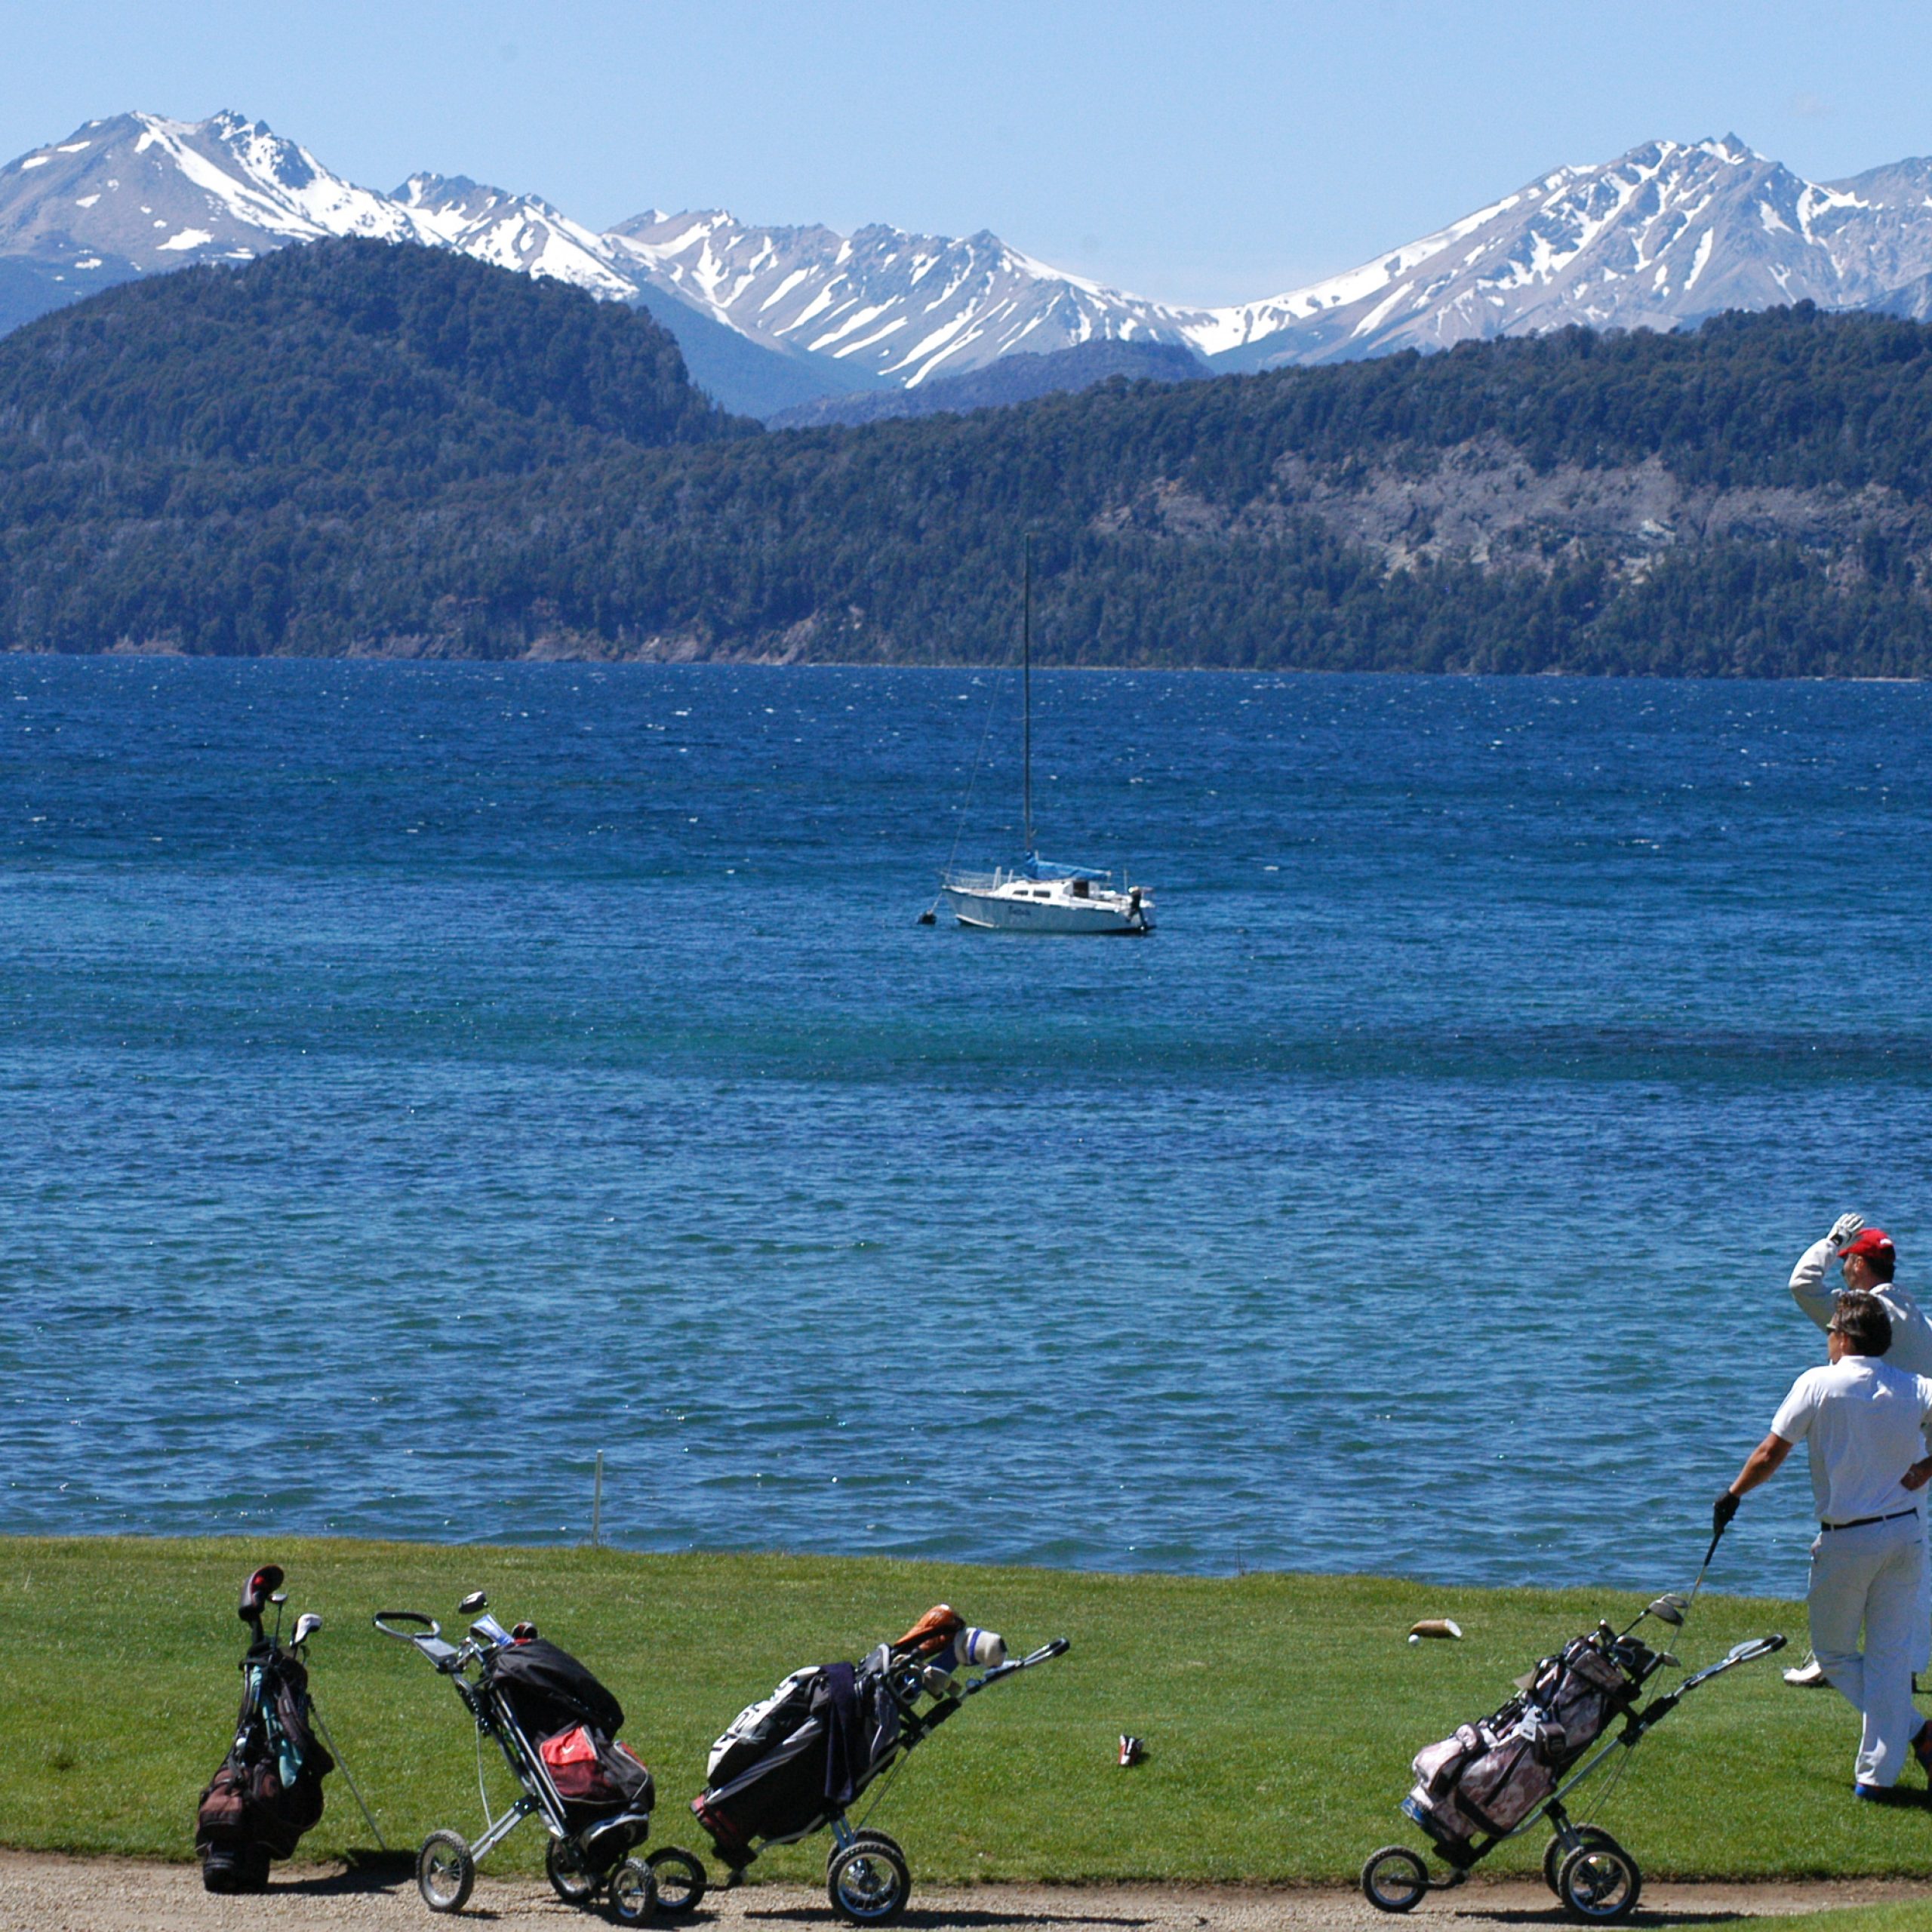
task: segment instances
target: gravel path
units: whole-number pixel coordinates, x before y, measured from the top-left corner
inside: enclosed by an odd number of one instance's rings
[[[224,1900],[204,1893],[197,1867],[0,1852],[0,1932],[334,1932],[334,1927],[428,1929],[432,1923],[407,1874],[346,1872],[338,1866],[278,1868],[267,1895]],[[1324,1932],[1392,1932],[1395,1921],[1371,1911],[1355,1891],[1281,1888],[989,1885],[964,1890],[919,1889],[900,1924],[915,1932],[955,1926],[978,1932],[1257,1932],[1288,1924]],[[1647,1885],[1632,1925],[1700,1925],[1896,1898],[1932,1903],[1932,1881]],[[1411,1918],[1439,1932],[1503,1932],[1505,1927],[1567,1925],[1546,1891],[1532,1881],[1478,1881],[1425,1900]],[[692,1922],[699,1932],[832,1932],[838,1927],[821,1893],[786,1886],[753,1886],[709,1897]],[[481,1922],[494,1932],[559,1931],[602,1922],[558,1904],[540,1879],[484,1878],[460,1922]]]

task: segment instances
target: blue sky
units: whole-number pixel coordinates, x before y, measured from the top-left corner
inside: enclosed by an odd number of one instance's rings
[[[949,234],[988,228],[1041,258],[1140,293],[1172,300],[1220,303],[1278,293],[1423,233],[1563,162],[1605,159],[1647,138],[1735,134],[1814,179],[1932,150],[1932,5],[1886,5],[1481,3],[1234,4],[1234,0],[977,0],[940,6],[913,0],[582,0],[582,4],[233,4],[214,0],[64,8],[5,0],[0,152],[8,157],[134,106],[195,119],[226,105],[263,118],[352,180],[386,189],[421,168],[536,192],[597,226],[648,207],[727,206],[747,220],[856,226],[872,220]]]

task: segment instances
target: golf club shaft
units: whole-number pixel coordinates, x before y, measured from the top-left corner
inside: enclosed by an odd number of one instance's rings
[[[1724,1528],[1719,1527],[1714,1533],[1704,1559],[1694,1584],[1687,1610],[1694,1603],[1724,1534]]]
[[[376,1838],[378,1848],[386,1851],[389,1848],[337,1744],[329,1731],[321,1712],[311,1698],[310,1711],[318,1730],[344,1777],[365,1820]]]

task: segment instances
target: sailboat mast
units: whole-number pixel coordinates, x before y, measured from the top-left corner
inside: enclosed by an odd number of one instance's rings
[[[1031,801],[1030,670],[1031,663],[1031,568],[1033,534],[1027,532],[1024,539],[1023,611],[1023,813],[1024,850],[1030,854],[1035,848]]]

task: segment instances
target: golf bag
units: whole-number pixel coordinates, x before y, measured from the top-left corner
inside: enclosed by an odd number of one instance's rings
[[[958,1700],[952,1673],[970,1666],[1000,1666],[1005,1657],[1003,1641],[992,1633],[971,1628],[949,1607],[940,1604],[894,1643],[880,1644],[860,1663],[837,1663],[798,1670],[783,1680],[768,1697],[746,1708],[715,1742],[709,1761],[706,1789],[691,1807],[721,1855],[736,1868],[749,1861],[754,1840],[783,1844],[806,1836],[833,1820]],[[920,1715],[915,1700],[938,1694],[937,1710]]]
[[[195,1841],[208,1891],[217,1893],[257,1892],[266,1885],[270,1860],[291,1857],[300,1839],[319,1820],[324,1808],[323,1780],[334,1769],[334,1761],[314,1734],[306,1666],[294,1654],[261,1631],[262,1610],[283,1579],[281,1570],[269,1565],[254,1573],[243,1590],[239,1614],[252,1632],[252,1640],[242,1661],[243,1693],[233,1742],[198,1803]]]
[[[531,1636],[493,1651],[483,1663],[482,1682],[503,1697],[528,1736],[540,1740],[574,1726],[585,1726],[607,1737],[614,1737],[625,1724],[625,1714],[620,1702],[581,1662],[547,1640]]]
[[[485,1690],[502,1700],[537,1749],[565,1806],[567,1823],[580,1831],[614,1813],[649,1812],[653,1807],[655,1789],[649,1770],[616,1737],[626,1720],[620,1700],[580,1661],[547,1640],[531,1636],[492,1651],[482,1662],[481,1681]]]
[[[767,1699],[746,1709],[714,1745],[708,1766],[707,1788],[692,1808],[727,1860],[747,1854],[753,1838],[783,1844],[809,1835],[845,1807],[891,1762],[900,1736],[900,1709],[887,1687],[892,1647],[881,1644],[860,1665],[840,1663],[801,1670],[786,1678]]]
[[[1422,1750],[1412,1761],[1416,1783],[1403,1808],[1452,1859],[1479,1836],[1506,1835],[1551,1798],[1565,1774],[1614,1721],[1631,1708],[1655,1663],[1655,1654],[1629,1640],[1607,1640],[1607,1629],[1574,1640],[1518,1680],[1521,1692],[1494,1714]]]

